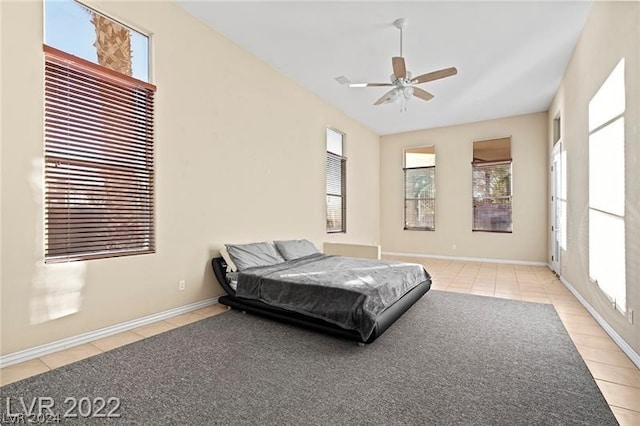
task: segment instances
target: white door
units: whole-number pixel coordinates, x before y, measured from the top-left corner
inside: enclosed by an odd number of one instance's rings
[[[561,144],[559,141],[554,147],[552,155],[552,159],[551,180],[552,184],[551,223],[551,267],[554,272],[560,275],[560,260],[561,252],[562,224],[563,207],[562,198],[562,153]]]

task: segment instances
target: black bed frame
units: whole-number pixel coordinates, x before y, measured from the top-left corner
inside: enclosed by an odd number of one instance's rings
[[[220,303],[235,309],[268,317],[350,339],[363,343],[371,343],[387,329],[405,312],[431,288],[431,277],[419,284],[379,315],[376,321],[374,330],[366,341],[361,338],[360,334],[355,330],[344,329],[334,324],[298,313],[268,305],[260,301],[236,297],[235,292],[230,286],[226,276],[227,265],[222,257],[214,257],[211,262],[215,276],[227,294],[217,299]]]

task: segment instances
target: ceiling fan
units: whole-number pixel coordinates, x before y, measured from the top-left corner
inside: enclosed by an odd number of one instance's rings
[[[407,19],[401,18],[394,21],[393,25],[400,30],[400,56],[392,57],[392,63],[393,73],[390,77],[391,83],[351,83],[349,87],[393,87],[390,91],[386,93],[373,104],[378,105],[392,102],[398,100],[401,105],[401,111],[406,111],[406,106],[407,102],[412,96],[427,101],[435,96],[415,85],[455,75],[457,74],[457,69],[452,67],[426,73],[413,78],[411,72],[407,71],[404,57],[402,56],[403,38],[403,32],[407,25]]]

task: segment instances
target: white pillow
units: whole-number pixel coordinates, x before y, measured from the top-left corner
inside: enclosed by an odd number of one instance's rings
[[[236,266],[231,259],[227,250],[226,246],[222,245],[224,246],[220,249],[220,254],[222,258],[223,258],[227,265],[227,269],[226,272],[237,272],[237,268]]]

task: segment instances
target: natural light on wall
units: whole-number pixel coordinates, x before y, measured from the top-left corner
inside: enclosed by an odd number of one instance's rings
[[[624,59],[622,59],[609,76],[589,103],[589,276],[610,299],[614,307],[622,312],[626,312],[625,215],[625,149],[624,122],[625,102]]]
[[[85,284],[86,264],[82,262],[46,264],[43,257],[44,249],[44,237],[41,233],[44,220],[44,208],[39,209],[41,215],[36,223],[38,239],[37,243],[38,253],[35,270],[32,280],[30,304],[30,320],[33,325],[73,314],[80,310],[82,302],[82,292]],[[36,201],[41,205],[44,198],[44,167],[42,158],[33,159],[30,179],[32,192]]]

